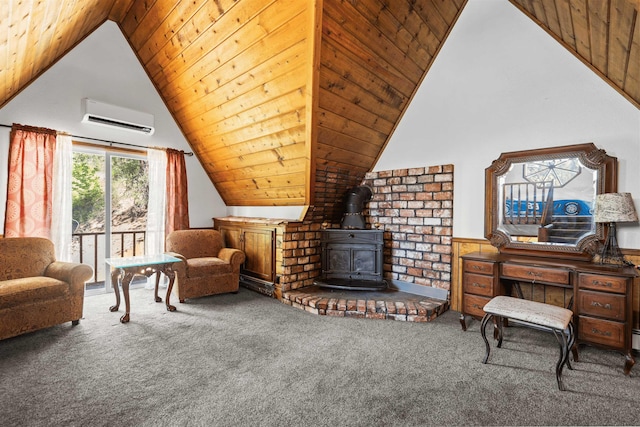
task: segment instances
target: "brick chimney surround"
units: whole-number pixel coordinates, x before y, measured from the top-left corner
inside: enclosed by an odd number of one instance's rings
[[[451,283],[453,198],[453,164],[420,168],[411,168],[367,173],[362,183],[373,188],[373,195],[364,212],[368,228],[378,228],[384,230],[384,278],[402,292],[395,292],[404,299],[409,291],[425,295],[434,295],[429,289],[439,295],[448,295]],[[322,314],[403,320],[428,321],[448,309],[448,301],[423,297],[422,306],[429,306],[427,315],[417,308],[415,316],[397,316],[397,307],[407,306],[406,301],[381,301],[379,292],[373,300],[367,298],[366,291],[351,304],[343,302],[333,301],[323,293],[316,292],[312,282],[321,274],[320,236],[323,227],[339,228],[339,224],[322,224],[306,221],[289,223],[281,237],[282,259],[282,273],[276,296],[283,302],[317,314]],[[412,295],[410,306],[420,307],[420,299]],[[328,303],[332,308],[326,310]]]

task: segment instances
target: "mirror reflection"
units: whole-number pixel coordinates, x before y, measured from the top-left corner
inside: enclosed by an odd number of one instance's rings
[[[595,232],[595,225],[592,214],[597,188],[598,171],[587,168],[577,157],[562,158],[513,163],[507,173],[498,177],[500,208],[498,229],[518,241],[534,243],[564,244],[573,245],[586,236]]]
[[[604,238],[604,225],[594,221],[593,210],[597,194],[615,192],[617,188],[617,160],[591,143],[503,153],[485,171],[485,237],[501,251],[547,256],[560,252],[565,256],[586,259],[594,253],[600,240]]]

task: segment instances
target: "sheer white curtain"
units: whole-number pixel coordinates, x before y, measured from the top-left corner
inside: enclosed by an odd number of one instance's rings
[[[167,159],[165,150],[149,149],[147,153],[147,157],[149,168],[149,194],[147,216],[146,243],[146,255],[152,255],[164,253],[165,235],[164,237],[165,227],[166,185],[166,175]],[[152,288],[155,286],[155,275],[148,278],[146,288]]]
[[[54,179],[52,180],[53,190],[51,225],[51,239],[54,244],[56,256],[57,260],[70,262],[72,259],[72,177],[73,157],[72,140],[69,135],[59,134],[56,137],[56,147],[54,155],[53,175]]]

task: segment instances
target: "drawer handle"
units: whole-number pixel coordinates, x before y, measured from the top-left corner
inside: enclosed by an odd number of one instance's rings
[[[535,284],[536,280],[541,277],[543,277],[543,275],[542,273],[538,273],[533,271],[529,271],[526,273],[530,276],[533,276],[532,284]]]
[[[485,287],[481,284],[476,282],[473,282],[472,285],[474,287]]]
[[[472,307],[478,309],[484,308],[483,307],[477,304],[473,304]]]
[[[482,270],[482,267],[478,265],[474,265],[471,267],[475,270]]]
[[[591,331],[594,334],[596,334],[607,337],[611,337],[612,335],[612,333],[608,331],[601,331],[595,328],[592,328]]]
[[[611,304],[603,304],[597,301],[592,301],[590,306],[602,308],[609,310],[611,310],[612,309]]]
[[[614,287],[612,282],[605,282],[597,280],[592,280],[592,285],[598,286],[602,286],[610,288]]]

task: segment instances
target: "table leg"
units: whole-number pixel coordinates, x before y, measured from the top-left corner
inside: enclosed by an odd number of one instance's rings
[[[155,275],[156,275],[155,286],[155,302],[158,302],[156,303],[162,302],[162,300],[158,295],[160,278],[161,272],[160,270],[156,270]]]
[[[111,276],[112,286],[113,286],[116,298],[116,303],[115,305],[110,307],[109,310],[112,312],[118,311],[120,303],[120,295],[118,283],[120,277],[122,273],[120,269],[117,269],[111,272]]]
[[[168,266],[163,267],[163,273],[169,278],[169,282],[165,299],[166,305],[167,310],[171,312],[176,311],[176,307],[170,304],[170,297],[175,279],[175,273],[170,265],[166,265]]]
[[[125,323],[129,322],[130,318],[130,309],[129,286],[134,274],[132,271],[125,270],[124,275],[122,279],[122,286],[125,304],[125,313],[120,319],[121,323]]]

